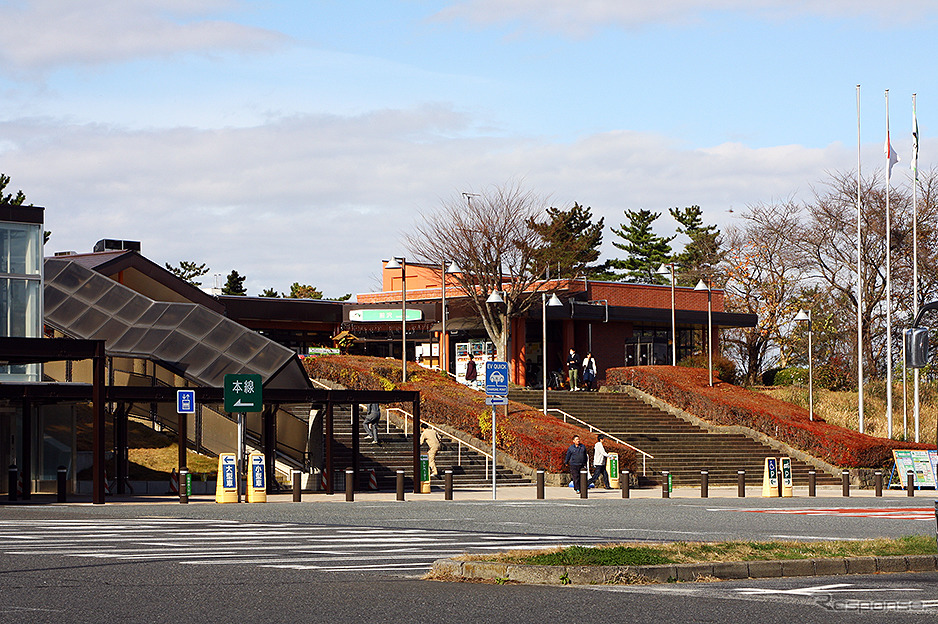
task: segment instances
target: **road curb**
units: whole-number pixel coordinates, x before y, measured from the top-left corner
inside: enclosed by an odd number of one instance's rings
[[[787,560],[698,563],[640,566],[545,566],[445,559],[435,561],[427,578],[453,580],[507,582],[556,585],[577,585],[691,582],[702,580],[732,580],[808,576],[834,576],[843,575],[934,571],[938,570],[938,555],[910,555],[904,556],[830,558]]]

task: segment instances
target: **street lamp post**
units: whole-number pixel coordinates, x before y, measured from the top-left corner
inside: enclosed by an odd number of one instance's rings
[[[402,273],[402,300],[401,304],[402,316],[402,354],[401,358],[402,364],[402,383],[406,383],[406,258],[402,257],[395,257],[387,263],[385,268],[390,269],[396,269],[400,268]]]
[[[672,366],[677,365],[677,344],[676,321],[675,298],[675,286],[674,263],[663,263],[657,271],[657,274],[669,277],[671,288],[671,309],[672,331]]]
[[[807,321],[808,337],[808,358],[809,380],[809,420],[813,421],[813,368],[812,345],[812,327],[811,312],[801,309],[793,320],[798,321]]]
[[[698,291],[706,290],[708,298],[708,332],[707,336],[709,383],[712,388],[713,385],[713,369],[712,346],[712,285],[709,281],[705,283],[701,278],[693,290]]]
[[[441,276],[442,280],[441,289],[442,311],[441,310],[442,326],[442,338],[440,346],[440,360],[441,368],[445,373],[448,369],[448,348],[446,328],[447,309],[446,306],[446,274],[460,273],[460,269],[454,260],[450,265],[447,269],[445,258],[441,263]]]
[[[554,292],[548,301],[546,293],[542,292],[542,367],[543,387],[543,413],[547,415],[547,368],[548,364],[547,353],[546,309],[547,306],[556,307],[564,305]]]

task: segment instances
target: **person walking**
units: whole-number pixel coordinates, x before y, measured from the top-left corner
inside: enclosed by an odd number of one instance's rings
[[[572,443],[567,449],[564,463],[568,465],[571,478],[575,491],[580,492],[580,473],[585,466],[588,458],[586,447],[581,443],[578,435],[574,435],[572,439]]]
[[[365,416],[362,422],[362,425],[366,432],[372,439],[372,444],[380,445],[377,429],[381,414],[379,406],[375,403],[367,404],[367,408]]]
[[[606,468],[606,462],[608,455],[604,448],[603,443],[605,437],[602,433],[597,436],[597,441],[594,446],[593,465],[593,472],[588,484],[598,486],[599,478],[602,477],[605,489],[610,489],[610,480]]]
[[[428,448],[428,454],[429,472],[432,477],[439,477],[439,473],[436,464],[435,459],[436,455],[440,448],[441,442],[438,433],[433,429],[429,428],[426,424],[422,423],[421,428],[420,445],[426,444]]]
[[[584,387],[587,391],[591,391],[594,389],[594,385],[596,378],[596,363],[591,353],[588,353],[582,364],[582,378]]]
[[[579,359],[574,349],[571,347],[566,363],[568,370],[569,391],[574,391],[578,390],[578,375],[580,363]]]
[[[477,376],[477,371],[476,366],[473,355],[469,353],[469,359],[467,363],[466,368],[465,378],[468,385],[473,386],[476,384]]]

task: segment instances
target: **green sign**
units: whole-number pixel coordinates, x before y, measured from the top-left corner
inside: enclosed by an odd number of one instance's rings
[[[229,412],[260,412],[262,408],[262,380],[259,374],[226,374],[224,378],[224,411]]]
[[[402,310],[399,308],[391,309],[371,309],[349,310],[349,321],[366,322],[402,322]],[[406,321],[419,321],[423,319],[422,311],[417,309],[406,309]]]
[[[619,472],[618,453],[610,453],[609,456],[609,475],[610,479],[619,479]]]
[[[429,461],[429,456],[425,454],[420,454],[420,482],[430,482]]]

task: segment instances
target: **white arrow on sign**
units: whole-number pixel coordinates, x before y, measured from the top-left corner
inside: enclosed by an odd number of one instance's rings
[[[232,405],[235,407],[254,407],[255,403],[245,403],[240,400],[242,399],[237,399],[235,403]]]

